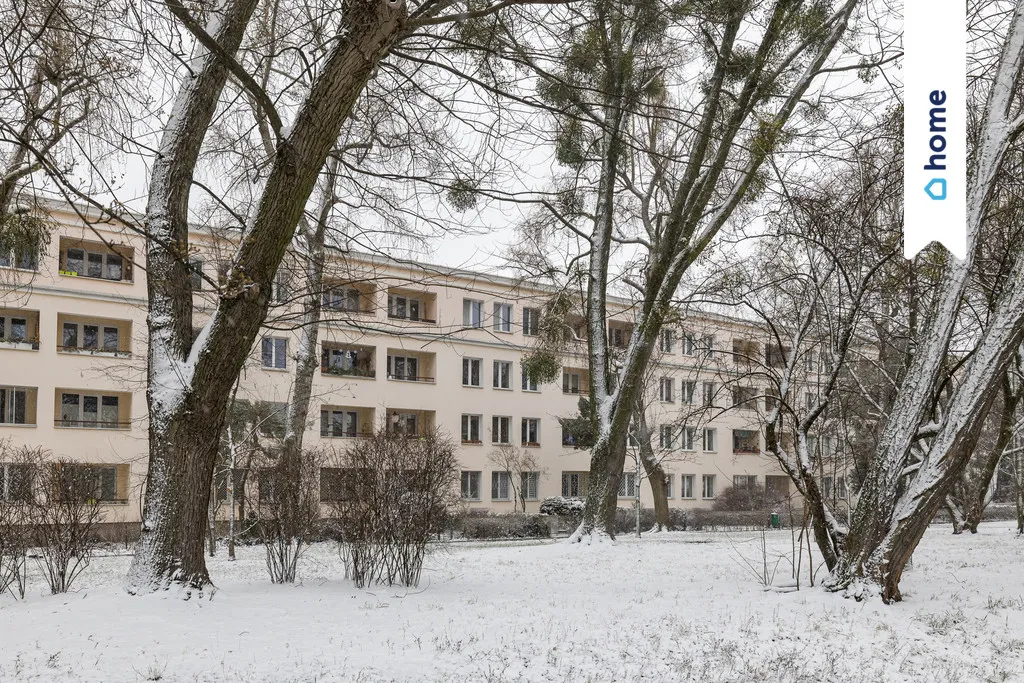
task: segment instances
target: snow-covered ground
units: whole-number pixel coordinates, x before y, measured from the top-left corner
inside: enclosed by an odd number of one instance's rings
[[[221,554],[210,562],[219,590],[212,600],[184,601],[170,595],[129,597],[119,589],[128,556],[96,558],[72,595],[49,596],[37,575],[25,603],[0,598],[0,680],[5,681],[426,681],[858,681],[1024,681],[1024,540],[1015,538],[1008,522],[984,524],[980,534],[952,537],[945,526],[929,530],[904,581],[903,604],[859,603],[812,587],[789,593],[766,592],[744,563],[761,564],[760,533],[674,533],[622,539],[613,546],[580,547],[558,542],[535,544],[459,544],[429,560],[420,589],[355,589],[345,580],[335,549],[326,544],[314,548],[302,566],[299,586],[272,586],[267,581],[260,548],[242,548],[239,560],[230,564]],[[767,534],[769,555],[791,554],[790,532]],[[789,576],[788,559],[777,570],[779,580]]]

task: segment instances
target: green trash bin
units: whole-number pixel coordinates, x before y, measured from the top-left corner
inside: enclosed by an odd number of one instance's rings
[[[770,516],[770,524],[773,529],[777,529],[780,528],[780,517],[779,513],[773,512]]]

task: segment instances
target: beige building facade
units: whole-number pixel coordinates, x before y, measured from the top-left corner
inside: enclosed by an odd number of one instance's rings
[[[540,312],[551,292],[542,287],[466,271],[339,252],[327,264],[323,319],[319,331],[320,367],[314,379],[306,443],[339,451],[385,425],[414,432],[437,426],[458,444],[462,497],[470,507],[487,507],[499,512],[523,507],[534,512],[545,497],[586,495],[589,452],[575,449],[557,419],[574,415],[588,385],[585,344],[566,356],[559,379],[539,386],[524,379],[521,362],[535,342]],[[57,228],[46,251],[36,257],[0,252],[0,438],[15,446],[43,447],[54,457],[71,459],[85,468],[109,521],[138,521],[146,468],[146,278],[144,242],[140,236],[116,224],[86,224],[66,207],[53,210]],[[789,491],[789,483],[764,449],[758,407],[761,395],[748,362],[765,354],[753,326],[722,316],[699,315],[665,328],[649,375],[646,419],[657,455],[669,476],[669,503],[675,507],[710,507],[725,487],[755,483]],[[283,275],[266,328],[255,345],[239,383],[238,397],[284,407],[289,400],[301,333],[299,305],[291,297],[296,285]],[[196,325],[208,310],[231,243],[195,233]],[[639,480],[630,457],[620,491],[623,507],[630,504],[639,486],[644,505],[653,504],[648,482]],[[612,346],[628,345],[631,315],[625,301],[609,322]],[[531,455],[529,471],[512,472],[496,463],[503,449]]]

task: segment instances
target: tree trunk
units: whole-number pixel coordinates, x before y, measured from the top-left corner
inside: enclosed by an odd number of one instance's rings
[[[956,503],[951,496],[946,496],[945,506],[952,522],[953,531],[953,535],[959,535],[963,533],[965,523],[964,516]]]
[[[1018,535],[1024,535],[1024,449],[1018,448],[1014,453],[1013,464],[1016,512],[1017,518],[1017,531]]]
[[[141,535],[127,581],[127,590],[135,595],[176,585],[201,593],[211,585],[202,550],[203,529],[218,445],[231,391],[266,316],[273,280],[328,154],[371,74],[398,36],[408,15],[405,4],[378,0],[356,0],[346,6],[345,25],[296,116],[279,145],[251,225],[241,239],[229,281],[209,322],[194,343],[190,343],[192,296],[187,269],[187,235],[188,194],[198,152],[223,87],[226,72],[216,57],[206,55],[179,90],[153,172],[147,216],[151,232],[148,245],[149,325],[149,374],[150,456]],[[256,0],[237,0],[212,25],[218,41],[230,55],[235,53]]]
[[[646,422],[646,417],[641,405],[636,414],[638,428],[639,454],[647,478],[651,488],[654,504],[656,531],[671,531],[676,529],[671,520],[665,483],[666,475],[661,463],[656,459],[651,443],[651,435]]]
[[[1002,377],[1002,408],[998,435],[993,449],[987,456],[978,475],[973,478],[972,484],[967,491],[967,506],[964,524],[972,533],[976,533],[990,499],[990,491],[997,473],[999,464],[1013,437],[1015,415],[1020,398],[1019,392],[1015,392],[1009,370]]]

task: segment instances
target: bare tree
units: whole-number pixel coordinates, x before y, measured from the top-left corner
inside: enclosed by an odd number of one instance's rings
[[[526,511],[527,496],[530,486],[536,487],[543,470],[536,456],[535,452],[526,447],[520,447],[510,444],[495,447],[488,455],[488,459],[500,472],[504,472],[508,478],[514,503],[513,512],[521,506],[522,511]],[[529,478],[536,474],[536,478],[531,485]]]

